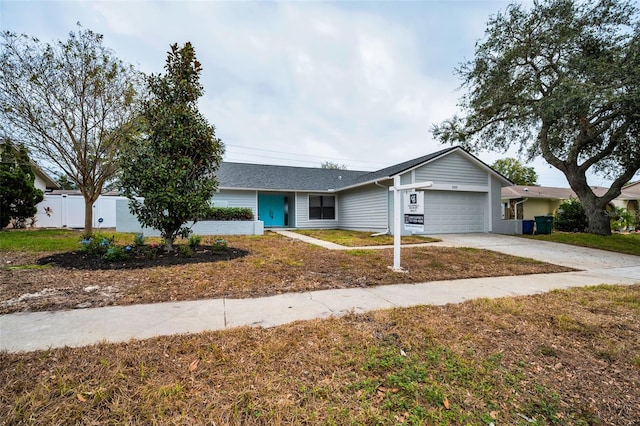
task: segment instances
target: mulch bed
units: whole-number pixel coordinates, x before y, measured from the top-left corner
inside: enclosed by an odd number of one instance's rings
[[[69,252],[57,253],[37,259],[37,265],[51,265],[69,269],[92,270],[119,270],[149,268],[161,266],[167,266],[228,261],[249,255],[248,251],[231,247],[227,250],[215,250],[205,247],[198,247],[193,249],[190,255],[186,256],[175,250],[171,252],[160,251],[153,257],[141,255],[133,256],[125,260],[117,261],[109,261],[102,257],[79,252]]]

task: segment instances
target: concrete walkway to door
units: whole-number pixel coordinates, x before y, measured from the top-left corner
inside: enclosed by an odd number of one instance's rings
[[[286,294],[252,299],[219,299],[82,309],[63,311],[8,314],[0,316],[0,350],[14,352],[28,351],[67,346],[82,346],[102,342],[118,342],[149,337],[225,329],[247,325],[269,327],[296,321],[344,315],[349,312],[361,313],[372,310],[429,304],[438,305],[461,302],[480,297],[492,298],[535,294],[557,289],[606,283],[625,285],[640,283],[640,257],[513,237],[488,234],[439,235],[443,242],[429,244],[483,248],[581,269],[577,272],[470,279],[330,290]]]

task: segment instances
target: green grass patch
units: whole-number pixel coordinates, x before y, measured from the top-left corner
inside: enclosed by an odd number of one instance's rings
[[[551,234],[543,235],[526,236],[526,238],[531,238],[539,240],[549,241],[585,247],[600,249],[615,252],[640,256],[640,233],[630,234],[615,234],[608,236],[603,236],[585,233],[573,233],[555,232]]]
[[[23,251],[24,252],[57,252],[74,251],[80,248],[79,241],[83,238],[82,231],[65,229],[40,229],[36,230],[10,230],[0,232],[0,251],[13,252]],[[100,234],[107,236],[115,236],[115,242],[121,244],[127,244],[132,243],[135,234],[101,231]]]
[[[69,251],[78,249],[78,245],[79,241],[82,237],[82,232],[78,231],[63,229],[44,229],[40,230],[11,230],[0,232],[0,251],[48,252],[55,251]]]
[[[330,242],[348,247],[364,247],[369,246],[394,245],[394,237],[391,235],[372,236],[373,232],[352,231],[346,230],[306,229],[296,229],[294,232],[314,238]],[[401,244],[418,244],[441,241],[440,239],[416,235],[401,237]]]
[[[45,269],[50,267],[50,265],[27,264],[26,264],[25,265],[5,266],[0,266],[0,270],[38,270]]]
[[[360,249],[356,249],[352,250],[348,250],[347,249],[346,254],[353,256],[367,256],[373,253],[373,251],[372,250]]]

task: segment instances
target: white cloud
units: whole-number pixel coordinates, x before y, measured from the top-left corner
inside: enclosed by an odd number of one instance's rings
[[[429,126],[450,116],[456,111],[458,81],[452,74],[453,66],[472,54],[474,41],[481,36],[488,14],[504,6],[505,2],[371,2],[320,3],[308,2],[125,1],[61,2],[1,2],[2,26],[15,31],[42,34],[50,38],[64,38],[77,21],[105,36],[105,42],[123,59],[138,64],[147,73],[162,72],[169,44],[191,41],[203,66],[202,80],[206,93],[200,103],[202,112],[216,128],[216,132],[228,145],[228,160],[316,166],[328,159],[359,169],[375,169],[444,148],[430,139]]]

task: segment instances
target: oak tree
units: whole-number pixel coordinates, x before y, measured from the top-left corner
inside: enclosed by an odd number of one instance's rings
[[[536,0],[531,7],[515,3],[489,19],[485,38],[477,43],[473,59],[461,65],[457,71],[468,93],[462,97],[460,103],[463,113],[433,127],[434,135],[445,143],[457,143],[471,150],[491,149],[504,152],[514,145],[530,160],[540,155],[551,165],[563,172],[583,206],[589,222],[588,232],[604,235],[610,234],[609,218],[606,212],[606,205],[619,195],[624,184],[631,180],[640,168],[640,28],[637,6],[627,0]],[[596,196],[588,182],[587,173],[599,174],[613,182],[605,195]]]

